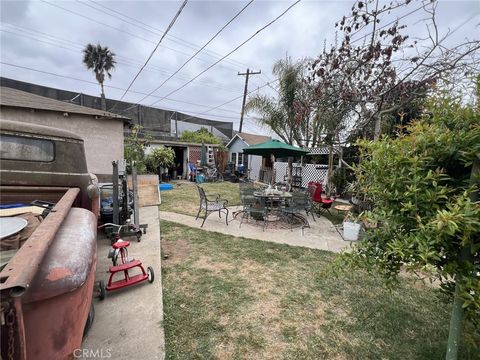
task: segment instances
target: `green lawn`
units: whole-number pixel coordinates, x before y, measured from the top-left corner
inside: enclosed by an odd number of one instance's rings
[[[360,271],[352,271],[336,276],[325,271],[336,255],[328,252],[234,237],[162,221],[161,226],[163,262],[164,309],[167,359],[423,359],[443,359],[448,331],[450,303],[438,290],[409,280],[402,280],[399,288],[388,291],[380,279]],[[477,351],[462,344],[461,359],[480,359]]]
[[[160,206],[160,210],[179,213],[189,215],[196,216],[199,206],[199,198],[198,191],[194,183],[188,183],[183,182],[179,183],[173,183],[175,189],[161,192],[161,198],[162,202]],[[206,183],[201,185],[205,190],[208,198],[214,200],[216,196],[220,195],[221,198],[228,200],[228,206],[240,205],[239,186],[238,184],[227,182],[216,182],[214,183]]]

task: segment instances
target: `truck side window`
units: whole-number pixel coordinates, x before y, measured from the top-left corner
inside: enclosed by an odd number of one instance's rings
[[[52,141],[48,140],[35,138],[1,134],[0,137],[0,155],[1,159],[10,160],[20,160],[44,162],[49,162],[53,161],[55,157],[54,144]]]

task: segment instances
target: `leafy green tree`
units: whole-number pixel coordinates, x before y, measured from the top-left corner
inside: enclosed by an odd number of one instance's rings
[[[111,76],[111,71],[114,70],[116,62],[115,59],[115,54],[107,47],[103,47],[99,44],[95,45],[88,43],[83,51],[83,62],[87,68],[93,71],[97,80],[101,87],[101,102],[102,110],[106,110],[106,103],[104,89],[104,84],[105,76],[106,74],[110,80]]]
[[[135,161],[138,173],[141,174],[146,172],[146,165],[145,163],[146,159],[145,150],[149,143],[152,138],[151,136],[143,131],[143,127],[138,125],[134,125],[129,135],[125,138],[124,145],[124,157],[127,162],[127,169],[129,173],[131,170],[131,162]]]
[[[454,305],[447,358],[455,360],[459,336],[458,330],[462,328],[463,308],[470,325],[480,328],[480,206],[478,199],[480,179],[480,112],[478,107],[462,105],[460,101],[441,96],[430,100],[427,104],[428,112],[418,120],[406,126],[396,138],[382,138],[377,141],[359,141],[362,160],[356,169],[356,175],[361,189],[375,205],[373,209],[360,216],[379,226],[366,230],[365,237],[350,254],[343,254],[343,260],[381,272],[390,280],[394,280],[402,268],[440,281],[444,290],[452,294]]]
[[[203,127],[198,130],[194,131],[187,131],[189,130],[183,131],[183,132],[181,136],[181,141],[193,143],[217,144],[221,143],[220,139],[215,136],[209,132],[207,128],[203,128]]]

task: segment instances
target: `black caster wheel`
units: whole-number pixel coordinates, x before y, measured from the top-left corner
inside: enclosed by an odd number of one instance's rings
[[[140,242],[142,237],[142,232],[140,231],[139,230],[136,234],[137,242]]]
[[[99,298],[100,300],[104,300],[106,297],[106,289],[105,285],[103,281],[100,281],[99,284]]]
[[[147,269],[148,281],[151,283],[155,282],[154,281],[154,273],[153,268],[149,266]]]

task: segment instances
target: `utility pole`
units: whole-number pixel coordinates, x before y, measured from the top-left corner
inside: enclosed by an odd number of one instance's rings
[[[247,93],[248,85],[248,80],[250,75],[261,74],[261,70],[257,72],[254,72],[250,71],[247,67],[247,69],[246,73],[238,73],[238,75],[246,76],[244,92],[242,107],[241,112],[241,116],[240,121],[239,130],[240,134],[242,132],[243,120],[245,106]]]

